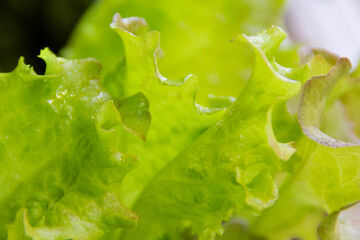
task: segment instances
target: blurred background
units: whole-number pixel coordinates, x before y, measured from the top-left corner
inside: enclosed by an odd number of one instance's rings
[[[50,47],[54,52],[58,52],[61,47],[64,46],[74,26],[82,14],[93,0],[25,0],[0,0],[0,72],[8,72],[13,70],[17,63],[19,57],[24,56],[27,63],[32,65],[38,73],[43,73],[45,66],[42,60],[36,57],[44,47]]]
[[[45,67],[42,61],[36,57],[42,48],[49,47],[56,53],[65,45],[74,27],[81,16],[94,0],[22,0],[0,0],[0,71],[5,72],[10,71],[15,67],[19,57],[24,56],[27,62],[33,66],[37,72],[43,73]],[[274,1],[279,8],[284,10],[284,20],[282,25],[286,28],[292,39],[300,43],[328,49],[340,54],[351,58],[353,65],[357,65],[360,52],[360,29],[358,25],[360,21],[360,1],[356,0],[290,0],[286,1]],[[263,10],[249,8],[245,11],[252,12],[260,19],[269,17],[262,15]],[[262,4],[267,1],[261,1],[255,0],[253,5]]]
[[[239,33],[254,34],[274,24],[284,27],[282,13],[286,0],[230,0],[226,1],[212,0],[208,1],[200,0],[186,0],[178,1],[156,0],[152,1],[144,0],[67,0],[63,1],[53,0],[1,0],[0,27],[0,71],[11,71],[15,67],[19,57],[24,55],[26,63],[31,65],[40,74],[44,72],[44,63],[36,57],[42,48],[48,47],[56,54],[71,59],[93,57],[103,63],[103,78],[114,70],[120,58],[124,56],[121,39],[108,27],[113,15],[118,12],[124,17],[137,16],[145,18],[151,28],[159,31],[161,35],[161,41],[160,45],[163,51],[163,58],[157,60],[161,74],[172,79],[182,78],[189,74],[196,74],[200,80],[200,88],[197,99],[200,104],[207,104],[203,101],[208,94],[237,96],[251,73],[252,65],[252,51],[244,44],[234,44],[229,41]],[[298,63],[297,54],[290,55],[295,58],[289,61],[288,48],[284,51],[280,50],[277,58],[281,64],[281,55],[286,55],[286,62]],[[84,20],[76,24],[80,17]],[[219,58],[222,64],[220,68]]]
[[[27,62],[33,66],[37,72],[42,73],[45,67],[43,62],[36,57],[42,48],[48,47],[56,53],[65,45],[73,29],[81,16],[94,0],[19,0],[0,0],[0,71],[5,72],[10,71],[15,67],[19,57],[24,56]],[[302,44],[306,44],[330,50],[343,56],[347,56],[352,60],[353,64],[357,66],[360,53],[360,29],[358,25],[360,21],[360,1],[356,0],[308,0],[250,1],[254,4],[249,4],[247,9],[243,9],[242,14],[246,12],[253,15],[264,23],[264,19],[270,20],[274,14],[273,8],[280,9],[283,13],[283,19],[273,22],[285,27],[291,39]],[[269,8],[269,12],[263,11],[264,7]],[[245,28],[249,34],[254,31]],[[270,2],[275,2],[272,6],[268,6]],[[256,6],[253,10],[250,6]]]

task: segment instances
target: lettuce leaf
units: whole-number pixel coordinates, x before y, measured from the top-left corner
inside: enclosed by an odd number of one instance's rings
[[[176,157],[149,183],[140,196],[133,208],[140,216],[139,224],[136,229],[124,231],[123,239],[177,239],[186,228],[191,228],[191,234],[198,235],[200,239],[209,239],[222,232],[221,224],[223,220],[228,220],[234,211],[257,214],[274,203],[278,196],[278,191],[274,179],[275,174],[281,170],[281,162],[288,159],[294,151],[291,145],[280,145],[273,136],[270,119],[272,115],[271,110],[274,105],[297,94],[300,89],[300,83],[284,77],[276,72],[268,60],[284,38],[286,34],[279,28],[273,27],[252,37],[241,35],[234,40],[245,42],[252,47],[255,57],[254,70],[252,76],[242,92],[234,103],[220,120],[197,139],[183,152]]]
[[[228,41],[240,33],[254,34],[274,24],[280,24],[282,20],[280,14],[284,6],[284,0],[260,0],[256,1],[238,0],[223,1],[219,0],[211,1],[200,1],[184,0],[179,2],[160,0],[154,0],[150,2],[146,0],[101,0],[94,3],[85,14],[71,36],[68,43],[61,53],[65,58],[81,58],[92,57],[98,59],[104,66],[102,74],[105,75],[116,68],[120,59],[125,55],[123,43],[119,42],[118,36],[107,27],[111,18],[117,11],[126,18],[136,16],[146,19],[151,29],[155,29],[161,32],[162,40],[161,46],[162,50],[157,54],[159,67],[162,73],[172,79],[178,79],[190,73],[198,75],[201,87],[198,96],[199,103],[205,104],[208,94],[223,96],[237,96],[251,73],[253,59],[251,49],[244,44],[233,45]],[[292,64],[297,61],[289,58],[289,54],[286,54],[286,62]]]
[[[208,127],[216,122],[223,114],[222,110],[234,101],[230,98],[222,98],[222,100],[228,99],[228,103],[224,102],[218,107],[219,101],[213,98],[213,108],[206,108],[194,103],[198,87],[198,76],[190,75],[178,80],[167,79],[159,73],[154,56],[159,44],[159,32],[151,31],[137,35],[137,28],[141,26],[148,30],[145,20],[138,18],[123,18],[116,13],[111,26],[120,35],[118,40],[122,40],[125,48],[126,56],[113,74],[122,77],[105,79],[104,84],[111,92],[118,93],[118,99],[141,92],[148,103],[151,114],[151,126],[145,142],[124,131],[119,132],[119,148],[126,152],[136,154],[141,160],[141,164],[125,178],[120,190],[123,200],[130,207],[146,185],[158,172],[180,152],[188,147],[192,141],[204,132]]]
[[[357,106],[358,88],[357,72],[349,75],[351,64],[348,60],[322,50],[302,48],[302,65],[289,69],[295,55],[281,53],[287,60],[286,67],[277,62],[278,50],[286,35],[281,28],[273,26],[253,36],[242,34],[232,39],[228,46],[241,46],[242,53],[224,51],[223,37],[230,38],[230,30],[220,37],[216,29],[222,26],[220,13],[254,4],[241,1],[230,10],[230,3],[213,1],[206,6],[198,1],[192,4],[208,11],[189,10],[189,17],[180,26],[191,26],[183,38],[165,40],[164,49],[177,59],[175,66],[161,61],[160,33],[150,29],[144,19],[139,17],[123,18],[116,13],[110,28],[102,25],[109,13],[120,6],[135,11],[131,4],[144,3],[140,0],[130,4],[125,1],[104,1],[96,3],[79,27],[64,53],[71,57],[98,57],[104,67],[95,59],[71,60],[56,57],[50,50],[44,49],[39,56],[47,63],[45,75],[38,75],[20,59],[17,67],[13,72],[0,74],[0,161],[0,239],[237,239],[260,240],[317,239],[330,240],[342,238],[337,226],[340,213],[360,201],[360,155]],[[169,28],[165,20],[171,25],[179,22],[176,12],[181,13],[187,4],[181,3],[176,10],[161,1],[156,1],[145,12],[158,21],[160,31],[166,27],[165,36],[173,32],[184,36],[184,29]],[[201,102],[207,102],[207,108],[195,103],[199,81],[206,81],[206,93],[224,93],[233,95],[242,90],[236,99],[231,97],[201,96]],[[157,64],[164,68],[165,75],[176,76],[192,69],[199,69],[199,77],[192,75],[173,80],[160,74]],[[251,77],[234,77],[233,71],[248,71],[251,65],[252,71]],[[201,18],[209,20],[211,24],[190,23]],[[210,48],[215,49],[211,56],[199,54]],[[221,84],[208,81],[214,78],[224,78]],[[281,1],[270,1],[276,9],[281,5]],[[211,17],[218,7],[220,14],[215,20]],[[212,44],[200,46],[209,36]],[[201,37],[203,27],[210,31]],[[189,45],[194,44],[185,51],[181,44]],[[215,87],[227,83],[227,88]]]
[[[98,79],[101,66],[95,59],[89,59],[68,61],[57,57],[46,48],[39,56],[47,63],[46,75],[37,75],[21,58],[14,72],[0,74],[1,109],[0,142],[1,175],[0,180],[0,239],[19,239],[94,239],[115,228],[135,226],[138,216],[123,206],[119,200],[116,190],[124,175],[137,164],[137,158],[131,155],[121,153],[115,145],[116,126],[122,126],[121,117],[110,95],[103,91]]]
[[[324,75],[315,76],[306,82],[303,89],[298,111],[299,122],[305,135],[297,144],[298,150],[295,156],[301,162],[294,172],[283,185],[279,193],[280,197],[274,206],[266,211],[252,223],[251,230],[256,235],[265,236],[269,239],[287,239],[291,238],[310,239],[340,239],[335,227],[336,221],[340,212],[360,199],[359,190],[360,182],[358,178],[360,172],[359,158],[360,148],[354,144],[334,139],[320,130],[322,110],[331,109],[326,103],[326,98],[333,99],[338,95],[338,89],[330,94],[334,86],[340,87],[348,77],[347,75],[351,67],[349,60],[344,58],[335,58],[328,62],[323,54],[316,55],[318,69],[325,73],[330,66],[330,71]]]

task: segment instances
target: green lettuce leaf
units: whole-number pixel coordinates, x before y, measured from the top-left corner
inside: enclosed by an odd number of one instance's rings
[[[190,235],[197,235],[202,239],[209,239],[222,232],[221,222],[228,219],[234,211],[255,214],[272,205],[279,195],[274,179],[274,175],[281,170],[282,161],[287,160],[294,151],[291,145],[282,145],[276,141],[271,128],[271,111],[273,106],[297,94],[300,89],[300,83],[284,77],[275,71],[267,57],[271,58],[273,53],[285,37],[285,33],[279,27],[273,27],[254,36],[239,35],[235,40],[249,44],[253,50],[255,57],[254,70],[251,78],[238,98],[221,119],[198,138],[184,151],[177,156],[149,183],[139,197],[133,208],[141,218],[136,229],[125,231],[122,239],[177,239],[190,228]]]
[[[360,148],[354,144],[334,139],[320,130],[322,121],[321,116],[324,109],[328,111],[333,109],[325,104],[328,95],[331,107],[334,103],[334,99],[339,96],[339,88],[330,94],[335,85],[340,88],[345,85],[340,81],[347,81],[347,75],[351,67],[350,61],[344,58],[326,59],[326,55],[320,54],[317,58],[317,73],[326,72],[328,68],[334,65],[327,74],[315,76],[305,83],[298,111],[299,122],[305,135],[297,144],[298,149],[292,160],[300,162],[293,173],[288,178],[281,188],[279,193],[280,197],[273,207],[263,212],[251,225],[251,231],[256,235],[265,237],[269,239],[283,239],[296,238],[314,240],[319,238],[324,239],[338,239],[335,224],[338,215],[342,209],[360,200],[359,181],[360,167],[359,160]],[[325,220],[324,215],[329,215]]]
[[[101,66],[95,59],[89,59],[68,61],[57,57],[46,48],[39,56],[47,63],[46,75],[38,75],[20,59],[17,67],[13,72],[0,74],[1,107],[0,112],[0,157],[1,161],[0,192],[0,239],[94,239],[115,228],[135,226],[138,216],[122,205],[116,192],[125,174],[137,164],[137,157],[121,153],[115,145],[116,127],[122,125],[121,117],[110,95],[103,91],[98,79]]]
[[[73,33],[62,53],[66,58],[81,58],[92,57],[97,59],[104,65],[103,76],[115,69],[121,57],[125,56],[124,45],[119,42],[118,37],[108,26],[111,17],[118,11],[126,18],[136,16],[146,19],[151,29],[155,29],[162,33],[162,50],[156,55],[160,58],[158,64],[162,74],[173,79],[178,79],[190,73],[196,74],[199,78],[201,88],[198,95],[199,102],[205,105],[207,95],[237,96],[251,73],[253,56],[250,48],[244,44],[236,45],[229,43],[230,39],[240,33],[254,34],[274,24],[280,24],[282,20],[280,14],[284,6],[284,0],[262,0],[258,1],[238,0],[224,1],[220,0],[210,1],[198,1],[186,0],[174,2],[163,0],[101,0],[95,2],[87,11]],[[287,54],[283,54],[287,64],[293,64],[297,62]],[[147,28],[143,28],[138,34]]]
[[[120,36],[125,48],[126,56],[122,61],[120,65],[112,74],[121,77],[106,78],[104,84],[113,94],[126,101],[139,93],[146,101],[146,108],[151,116],[151,125],[145,142],[141,141],[129,132],[118,130],[119,148],[124,152],[136,154],[142,163],[125,178],[120,190],[123,199],[127,206],[131,206],[148,182],[157,174],[178,154],[186,148],[211,125],[215,123],[223,114],[222,108],[229,106],[234,100],[224,97],[217,99],[213,97],[211,105],[215,108],[204,108],[194,102],[198,87],[198,76],[190,75],[178,80],[167,79],[159,73],[154,56],[159,44],[159,33],[155,31],[143,32],[139,35],[137,30],[139,26],[148,29],[144,20],[140,18],[123,18],[116,13],[111,26]],[[135,116],[139,120],[148,118],[144,116]],[[134,123],[133,119],[129,119],[129,123]]]
[[[360,163],[358,98],[359,90],[358,70],[349,76],[351,65],[348,60],[322,50],[303,48],[300,53],[302,65],[294,64],[297,54],[278,49],[286,36],[281,28],[273,26],[253,36],[240,35],[229,41],[238,32],[252,32],[272,21],[282,4],[282,0],[186,2],[105,0],[96,2],[78,26],[63,54],[71,58],[97,57],[104,67],[95,59],[67,60],[57,57],[46,48],[39,55],[47,64],[45,75],[37,75],[21,58],[14,72],[0,74],[0,187],[0,239],[208,239],[287,240],[291,239],[322,240],[340,240],[339,221],[342,211],[360,201]],[[161,50],[159,32],[151,30],[144,18],[115,15],[109,29],[109,16],[119,10],[127,15],[146,16],[151,27],[161,30],[164,40]],[[236,97],[204,96],[210,93],[231,95]],[[264,18],[256,20],[257,13],[265,13]],[[204,108],[194,101],[206,103]],[[197,73],[182,78],[188,72]],[[198,92],[199,81],[203,90]]]

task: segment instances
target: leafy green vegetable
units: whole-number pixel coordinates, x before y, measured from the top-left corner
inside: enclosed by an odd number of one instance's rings
[[[254,72],[251,78],[240,95],[221,120],[203,134],[185,151],[179,155],[158,175],[148,185],[139,198],[133,209],[141,216],[138,227],[125,232],[124,239],[160,239],[166,237],[174,240],[182,227],[191,227],[193,234],[199,235],[201,239],[208,239],[216,233],[221,233],[221,224],[222,220],[228,220],[234,209],[242,211],[258,212],[272,205],[278,196],[277,187],[272,177],[281,169],[281,159],[277,156],[284,156],[285,161],[293,151],[289,151],[290,146],[276,144],[268,123],[272,106],[297,94],[300,88],[300,83],[283,77],[275,71],[267,60],[266,55],[270,57],[285,36],[283,30],[273,27],[253,37],[239,36],[236,40],[246,42],[251,45],[255,54]]]
[[[124,175],[138,163],[136,157],[119,152],[115,144],[116,126],[121,125],[121,118],[111,99],[110,95],[103,91],[98,81],[100,65],[96,60],[90,59],[69,61],[56,57],[46,48],[40,55],[47,64],[46,74],[42,76],[36,75],[33,70],[20,59],[17,67],[13,72],[0,75],[1,108],[0,112],[1,120],[0,134],[1,138],[1,160],[0,227],[1,239],[23,239],[84,239],[95,238],[114,228],[136,226],[137,215],[125,208],[119,201],[116,190]]]
[[[123,91],[119,97],[130,95],[140,91],[149,103],[149,109],[151,113],[151,127],[146,142],[141,142],[136,138],[128,133],[122,131],[120,148],[127,152],[136,153],[142,160],[142,164],[128,175],[124,180],[121,189],[122,195],[127,204],[131,205],[147,183],[173,158],[190,144],[192,140],[200,135],[204,130],[217,121],[222,114],[222,108],[204,108],[199,105],[195,105],[194,102],[197,90],[197,76],[191,75],[179,80],[175,80],[167,79],[160,74],[157,69],[154,55],[159,43],[159,33],[154,30],[140,36],[134,35],[137,31],[133,27],[144,23],[143,19],[138,18],[122,19],[118,13],[115,17],[111,26],[121,37],[125,46],[126,58],[115,73],[124,77],[116,78],[117,84],[113,86],[109,86],[109,91],[115,91],[122,85]],[[213,99],[215,104],[219,101]]]
[[[332,138],[319,130],[321,113],[325,106],[325,101],[331,90],[338,81],[343,81],[351,67],[348,59],[339,58],[329,72],[325,75],[316,76],[307,81],[303,88],[303,92],[299,107],[299,122],[307,138],[302,139],[298,144],[297,158],[302,158],[302,162],[297,171],[292,174],[280,190],[280,197],[274,206],[266,211],[258,218],[253,221],[252,229],[258,235],[265,236],[270,239],[288,239],[292,237],[297,237],[303,239],[318,239],[317,229],[322,220],[324,222],[319,229],[319,236],[323,239],[335,239],[334,226],[337,217],[340,211],[347,206],[359,201],[359,188],[360,182],[358,178],[360,172],[359,158],[360,148],[350,143],[346,143]],[[329,67],[329,62],[321,54],[316,56],[317,62],[316,69],[323,69]],[[324,220],[324,214],[329,214],[329,217]]]
[[[200,87],[198,99],[201,104],[205,104],[208,94],[228,96],[237,96],[251,73],[253,55],[250,48],[244,44],[232,44],[228,41],[238,34],[243,32],[254,34],[274,24],[280,24],[281,20],[280,14],[284,4],[285,0],[259,0],[255,1],[241,0],[230,0],[226,1],[218,0],[209,1],[189,0],[177,1],[155,0],[151,1],[143,0],[102,0],[93,4],[83,17],[83,20],[79,23],[62,53],[66,58],[80,58],[93,57],[99,60],[104,66],[102,74],[105,75],[116,68],[120,58],[124,56],[124,45],[119,42],[118,37],[108,26],[112,16],[117,12],[126,17],[138,16],[146,19],[151,29],[157,29],[161,34],[161,50],[157,55],[159,59],[158,64],[161,71],[164,75],[174,79],[181,78],[190,73],[199,75]],[[287,54],[286,62],[293,65],[296,61]]]
[[[164,50],[176,59],[172,64],[161,62],[160,33],[149,28],[145,20],[139,17],[122,18],[119,14],[115,14],[110,28],[103,25],[109,13],[120,6],[126,8],[129,14],[139,9],[136,4],[145,3],[139,0],[132,3],[124,1],[104,1],[95,4],[78,28],[64,53],[71,57],[96,57],[103,63],[103,69],[95,59],[67,60],[57,57],[46,48],[39,55],[46,63],[45,75],[37,75],[21,58],[14,72],[0,74],[0,187],[0,239],[208,239],[287,240],[291,239],[322,240],[343,239],[337,228],[338,216],[346,209],[360,201],[360,155],[357,105],[359,89],[358,70],[349,76],[351,65],[348,60],[322,50],[302,49],[302,64],[292,68],[294,56],[293,52],[282,52],[278,63],[278,50],[286,35],[281,28],[273,26],[253,36],[237,35],[228,46],[240,45],[243,52],[227,52],[223,37],[232,38],[231,32],[239,30],[234,16],[221,17],[231,6],[235,9],[254,4],[241,1],[233,6],[231,2],[215,1],[206,4],[194,2],[202,11],[192,8],[181,26],[174,27],[187,3],[176,3],[178,8],[171,8],[168,2],[156,1],[145,11],[140,12],[169,37],[174,32],[173,39],[165,39]],[[158,61],[166,74],[172,77],[196,68],[207,93],[224,93],[232,95],[241,90],[237,98],[200,95],[200,101],[208,103],[206,108],[194,102],[198,93],[198,76],[191,75],[175,80],[163,76],[158,69]],[[233,71],[248,71],[252,65],[252,75],[246,82],[243,77],[234,77]],[[227,27],[224,36],[219,37],[218,30],[224,23]],[[224,79],[220,85],[208,82],[214,77]],[[282,1],[270,1],[276,12]],[[195,19],[208,19],[208,24],[192,23]],[[215,47],[213,55],[200,54]],[[211,88],[228,84],[225,90]],[[229,19],[235,19],[230,25],[225,24]]]

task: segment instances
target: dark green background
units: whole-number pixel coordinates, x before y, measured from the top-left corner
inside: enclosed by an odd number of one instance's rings
[[[44,73],[45,63],[37,57],[41,49],[48,46],[53,52],[57,53],[66,42],[70,34],[72,29],[87,7],[93,0],[0,0],[0,72],[8,72],[13,70],[17,63],[19,57],[24,55],[26,63],[32,65],[38,73]]]

